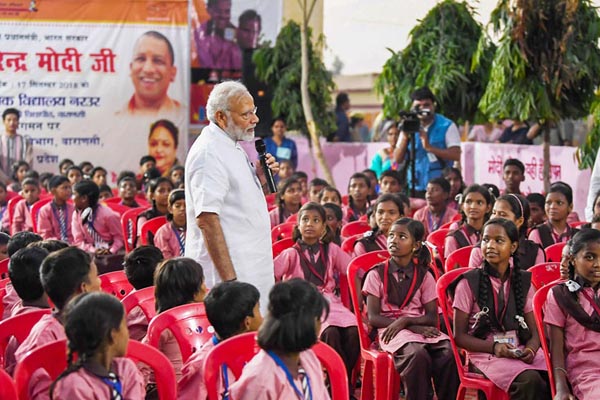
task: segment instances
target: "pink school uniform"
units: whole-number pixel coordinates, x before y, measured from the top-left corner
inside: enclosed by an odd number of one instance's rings
[[[578,229],[573,228],[568,225],[566,229],[563,233],[559,234],[549,222],[534,227],[529,234],[528,239],[538,244],[544,248],[554,244],[562,242],[566,242],[574,236]],[[544,235],[540,233],[540,229],[546,230],[549,234],[546,240],[544,240]]]
[[[295,213],[290,213],[284,210],[282,215],[280,211],[280,207],[278,206],[269,212],[270,221],[271,225],[271,229],[278,225],[286,222],[287,218],[288,218]]]
[[[480,240],[481,233],[465,223],[456,222],[450,225],[450,232],[446,238],[444,247],[445,251],[444,257],[447,258],[454,251],[463,247],[476,245]]]
[[[482,353],[468,352],[468,360],[498,387],[504,391],[508,391],[510,386],[515,378],[520,374],[526,370],[547,370],[543,353],[540,349],[536,354],[532,364],[528,364],[516,359],[500,358],[488,353]],[[473,334],[473,325],[475,322],[475,315],[480,311],[479,307],[467,280],[463,279],[457,284],[454,297],[453,308],[457,309],[464,312],[469,315],[469,334]],[[492,285],[492,289],[497,293],[502,289],[505,293],[504,298],[509,299],[509,285],[505,281],[503,285],[501,279],[490,276],[490,280]],[[524,309],[524,315],[533,311],[532,301],[535,290],[531,284],[527,294]],[[524,350],[524,344],[519,344],[518,348]],[[490,332],[490,335],[500,332]]]
[[[44,240],[54,239],[58,240],[62,240],[68,243],[73,243],[73,236],[71,226],[71,222],[74,210],[74,205],[67,203],[61,207],[56,206],[53,201],[51,201],[40,208],[37,220],[38,228],[38,233],[42,236]]]
[[[186,228],[177,228],[171,221],[170,223],[165,224],[158,229],[154,238],[154,245],[162,251],[164,259],[167,259],[175,257],[184,256],[185,248],[185,242]]]
[[[342,275],[346,275],[346,268],[350,261],[350,257],[337,245],[330,243],[327,247],[327,258],[325,261],[325,273],[321,274],[318,270],[308,276],[304,273],[299,252],[300,247],[296,245],[283,251],[281,254],[274,259],[274,272],[276,281],[298,278],[305,279],[315,284],[329,302],[330,310],[328,318],[321,324],[321,333],[330,326],[347,327],[356,326],[356,319],[353,313],[344,306],[340,298],[334,294],[337,285],[335,275],[342,279]],[[322,254],[326,245],[317,245],[319,249],[314,255],[315,260],[326,258]],[[306,260],[310,259],[309,249],[302,251],[302,253]]]
[[[371,251],[383,250],[387,250],[387,236],[381,233],[376,233],[374,238],[370,237],[374,234],[370,231],[366,232],[364,236],[356,242],[354,248],[352,256],[353,258]]]
[[[124,240],[121,230],[120,219],[118,215],[108,208],[99,204],[89,217],[85,225],[82,220],[82,213],[78,211],[74,211],[72,221],[73,245],[93,254],[97,248],[108,248],[112,254],[115,254],[124,248]],[[94,238],[92,234],[97,237]]]
[[[182,399],[207,400],[207,391],[204,379],[204,361],[209,352],[218,344],[218,340],[213,335],[213,338],[204,343],[198,351],[192,354],[185,364],[182,369],[182,377],[178,384],[178,398]],[[225,392],[234,383],[236,379],[229,369],[227,369],[228,378],[227,380],[228,386],[226,389],[223,385],[224,381],[220,380],[219,385],[219,393]]]
[[[129,313],[126,317],[126,321],[129,332],[130,339],[138,341],[142,341],[145,336],[146,336],[149,322],[146,316],[140,307],[136,306]]]
[[[549,292],[544,308],[544,323],[560,327],[564,329],[565,359],[565,365],[568,379],[572,386],[573,394],[579,399],[600,399],[600,386],[598,382],[600,375],[600,333],[583,326],[572,316],[564,311],[559,305],[555,296],[554,288]],[[590,315],[594,314],[594,308],[581,292],[578,295],[578,302],[586,314]],[[595,295],[593,288],[586,286],[583,290],[593,299]]]
[[[11,228],[13,233],[24,231],[33,231],[33,224],[30,211],[31,207],[24,198],[17,203],[14,212],[13,219]]]
[[[169,329],[167,329],[161,333],[158,349],[169,359],[174,369],[177,381],[181,380],[183,363],[181,352],[177,341],[175,337]],[[154,382],[153,374],[144,370],[144,374],[150,382]],[[148,344],[148,342],[145,336],[141,343]]]
[[[54,341],[66,339],[64,328],[57,318],[57,316],[48,314],[43,316],[33,327],[29,335],[18,348],[15,355],[17,362],[21,361],[26,354],[30,351],[41,346]]]
[[[232,384],[230,390],[230,400],[252,400],[299,399],[298,395],[286,376],[286,373],[265,350],[261,350],[244,368],[239,380]],[[321,364],[312,350],[307,350],[300,353],[300,364],[308,376],[313,399],[326,400],[331,399],[324,384]],[[302,382],[298,379],[294,379],[293,383],[298,390],[302,390]]]
[[[85,366],[59,380],[56,385],[53,392],[53,399],[58,400],[69,400],[73,399],[84,400],[111,400],[111,386],[103,381],[102,378],[108,378],[105,372],[96,371],[97,367],[91,366]],[[122,400],[139,400],[144,399],[146,393],[144,386],[143,377],[133,361],[126,358],[114,358],[111,370],[117,376],[122,388]]]
[[[517,256],[519,260],[519,269],[527,269],[532,266],[546,262],[545,252],[540,246],[535,243],[525,239],[519,239],[519,248],[517,251]],[[477,246],[472,249],[469,261],[469,268],[477,268],[483,266],[483,254],[480,246]]]
[[[2,297],[3,309],[2,320],[8,318],[13,315],[13,309],[21,304],[22,304],[22,300],[18,295],[11,283],[8,283],[5,287],[6,292],[3,298]]]
[[[422,208],[416,211],[414,215],[413,214],[413,219],[418,221],[422,223],[425,228],[425,238],[429,234],[435,231],[440,227],[445,224],[452,221],[454,217],[458,212],[454,209],[448,207],[444,210],[440,216],[436,217],[432,215],[427,205]]]

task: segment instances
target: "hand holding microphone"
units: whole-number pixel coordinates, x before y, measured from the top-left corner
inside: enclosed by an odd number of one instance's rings
[[[255,143],[255,148],[258,154],[263,173],[266,179],[266,183],[268,187],[270,193],[276,193],[277,191],[274,179],[273,174],[279,172],[279,164],[273,156],[266,152],[266,145],[262,139],[258,139]]]

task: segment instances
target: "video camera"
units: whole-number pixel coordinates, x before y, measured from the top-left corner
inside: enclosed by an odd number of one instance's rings
[[[398,129],[404,131],[409,134],[415,133],[419,131],[421,126],[420,121],[421,118],[430,116],[433,112],[429,109],[414,108],[409,111],[400,111],[399,114],[401,120],[398,126]]]

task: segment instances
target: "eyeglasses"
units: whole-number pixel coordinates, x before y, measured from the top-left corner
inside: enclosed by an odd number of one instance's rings
[[[249,120],[253,114],[255,117],[257,114],[257,107],[254,107],[253,110],[242,113],[232,110],[228,110],[234,112],[240,115],[243,120]]]

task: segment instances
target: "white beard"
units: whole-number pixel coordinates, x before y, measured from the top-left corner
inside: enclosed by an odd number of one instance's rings
[[[238,126],[232,121],[226,128],[228,133],[234,138],[238,141],[254,141],[254,131],[250,132],[247,130],[246,131],[242,128]],[[253,127],[248,129],[255,129]]]

